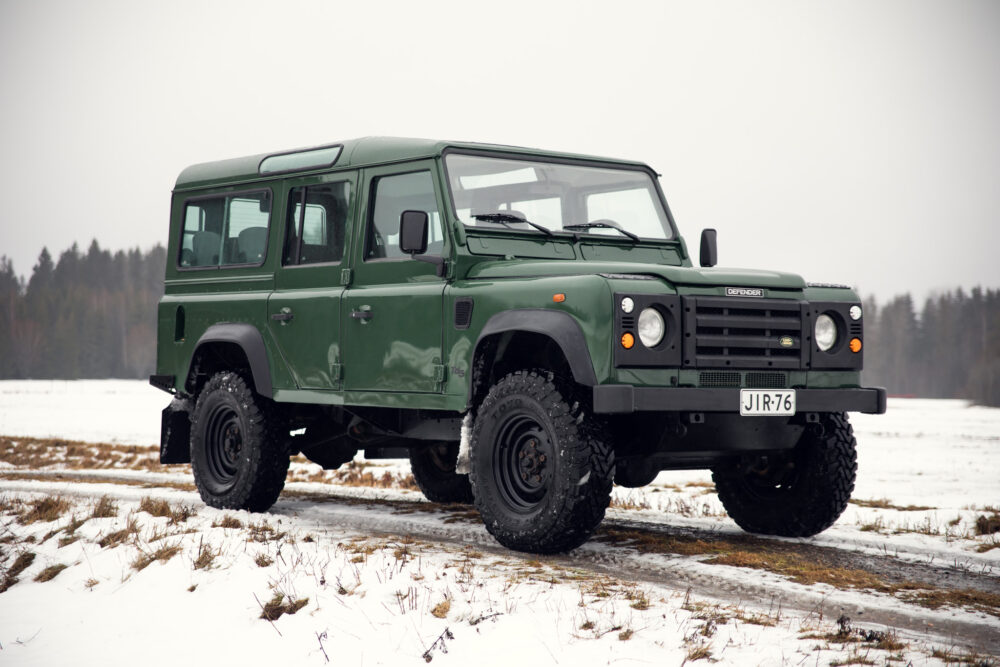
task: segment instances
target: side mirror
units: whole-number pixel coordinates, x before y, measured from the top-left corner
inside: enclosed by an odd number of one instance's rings
[[[428,215],[425,211],[408,210],[403,212],[400,217],[400,226],[399,245],[402,252],[411,255],[417,255],[425,253],[427,249],[428,229]]]
[[[703,229],[700,244],[700,265],[703,267],[712,267],[716,265],[718,261],[717,240],[717,233],[715,229]]]

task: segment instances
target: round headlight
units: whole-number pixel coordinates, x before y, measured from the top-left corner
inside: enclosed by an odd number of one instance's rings
[[[816,318],[814,330],[816,346],[823,351],[828,351],[833,347],[837,339],[837,326],[833,319],[827,314],[821,314]]]
[[[661,314],[654,308],[649,307],[642,310],[639,316],[637,326],[639,337],[644,346],[651,348],[656,346],[662,341],[665,334],[665,323]]]

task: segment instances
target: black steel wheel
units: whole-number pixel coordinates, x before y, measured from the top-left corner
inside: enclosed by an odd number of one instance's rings
[[[559,382],[552,374],[535,371],[520,371],[507,375],[494,385],[478,410],[473,428],[470,457],[473,497],[488,531],[503,545],[516,550],[537,553],[556,553],[570,550],[586,541],[602,520],[609,502],[614,472],[614,454],[603,431],[582,403],[572,398],[572,384]]]
[[[289,463],[287,444],[288,434],[277,411],[271,402],[255,394],[240,375],[234,372],[221,372],[210,378],[201,391],[192,414],[191,437],[191,461],[196,485],[204,502],[211,506],[224,509],[242,509],[257,512],[266,511],[277,499],[283,487]]]
[[[744,530],[754,533],[792,537],[812,536],[830,527],[846,508],[854,487],[856,472],[856,441],[846,415],[842,413],[831,413],[823,416],[819,423],[808,426],[791,452],[713,468],[713,477],[719,497],[728,514]]]
[[[418,486],[429,501],[443,503],[469,503],[473,501],[471,485],[467,474],[460,474],[456,472],[459,442],[440,442],[420,448],[415,448],[410,451],[411,472]]]

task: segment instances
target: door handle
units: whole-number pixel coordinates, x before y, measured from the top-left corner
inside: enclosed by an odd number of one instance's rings
[[[369,307],[363,307],[359,310],[354,310],[351,312],[351,316],[353,319],[360,320],[364,323],[372,318],[373,314]]]
[[[292,320],[294,316],[290,309],[284,308],[281,312],[272,314],[271,319],[284,323]]]

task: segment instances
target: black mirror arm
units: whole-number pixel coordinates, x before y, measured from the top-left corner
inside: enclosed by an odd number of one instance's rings
[[[446,261],[444,257],[438,255],[414,254],[410,256],[413,260],[432,264],[436,265],[435,275],[439,277],[443,277],[445,273],[445,267]]]

